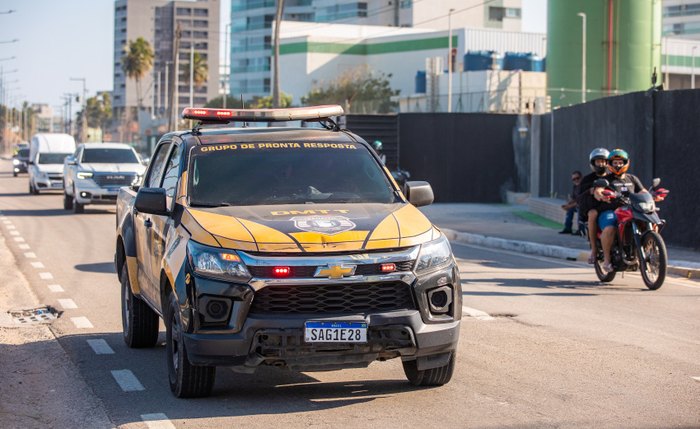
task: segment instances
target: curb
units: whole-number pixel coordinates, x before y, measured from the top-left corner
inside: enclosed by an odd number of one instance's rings
[[[457,243],[477,245],[489,248],[499,249],[572,261],[586,262],[590,251],[525,241],[513,240],[499,238],[441,228],[441,230],[449,240]],[[667,273],[687,278],[700,278],[700,264],[691,262],[671,260],[668,264]]]

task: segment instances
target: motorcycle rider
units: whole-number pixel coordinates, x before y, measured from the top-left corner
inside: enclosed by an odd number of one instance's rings
[[[639,193],[648,192],[642,185],[640,180],[634,175],[627,173],[630,163],[629,156],[627,152],[621,149],[615,149],[608,155],[608,167],[611,173],[605,177],[609,183],[609,188],[615,190],[617,195],[628,195],[632,193]],[[611,201],[611,197],[606,196],[603,191],[607,188],[599,187],[594,188],[594,197],[601,202],[598,208],[599,212],[598,221],[598,225],[602,231],[601,236],[601,242],[604,253],[603,271],[608,272],[614,271],[611,262],[611,250],[616,231],[617,220],[614,210],[622,204],[617,201]]]
[[[588,235],[591,249],[591,253],[588,260],[589,265],[595,263],[597,252],[596,238],[597,230],[597,220],[599,211],[596,207],[600,204],[593,196],[593,182],[597,179],[604,178],[608,173],[607,169],[609,152],[606,148],[595,148],[589,155],[589,163],[592,171],[589,175],[584,176],[580,183],[580,190],[577,199],[579,214],[583,219],[587,219],[588,231]]]
[[[386,154],[383,153],[383,143],[379,140],[374,140],[372,144],[372,146],[379,157],[383,165],[387,164],[386,163]]]

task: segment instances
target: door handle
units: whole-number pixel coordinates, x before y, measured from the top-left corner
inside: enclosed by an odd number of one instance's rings
[[[147,228],[151,228],[153,224],[152,223],[150,219],[146,219],[144,222],[144,226]]]

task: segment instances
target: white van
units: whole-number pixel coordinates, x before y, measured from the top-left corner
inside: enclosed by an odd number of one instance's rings
[[[63,179],[63,164],[65,157],[71,155],[75,152],[76,146],[74,138],[68,134],[54,133],[41,133],[33,136],[30,143],[29,168],[28,166],[29,182],[29,190],[30,194],[38,194],[43,190],[62,190],[64,186]]]

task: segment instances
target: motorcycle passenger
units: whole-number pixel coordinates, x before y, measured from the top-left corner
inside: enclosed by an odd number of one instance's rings
[[[639,193],[648,192],[643,186],[638,178],[631,174],[627,173],[630,163],[629,156],[626,151],[619,149],[615,149],[608,155],[608,167],[611,173],[605,177],[608,181],[611,188],[615,190],[617,195],[628,195],[632,193]],[[612,201],[602,193],[605,188],[599,187],[594,189],[594,196],[601,203],[598,209],[600,213],[598,217],[598,225],[602,231],[601,236],[601,242],[604,253],[603,271],[608,272],[614,271],[611,262],[611,250],[616,231],[617,220],[614,210],[622,204],[617,201]]]
[[[599,211],[597,207],[600,203],[594,198],[593,193],[594,190],[593,183],[596,179],[604,178],[608,173],[607,169],[609,152],[606,148],[595,148],[589,155],[589,163],[592,171],[589,175],[584,176],[580,183],[580,190],[577,199],[579,214],[581,218],[581,222],[587,222],[591,252],[588,261],[589,265],[595,263],[597,252],[596,238],[597,232],[597,220]]]

